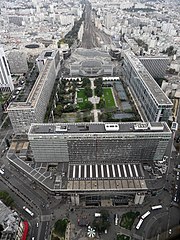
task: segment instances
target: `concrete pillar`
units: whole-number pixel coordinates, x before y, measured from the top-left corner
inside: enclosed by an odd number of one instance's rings
[[[136,205],[139,204],[140,198],[140,193],[136,193],[134,200],[134,202]]]
[[[144,202],[145,194],[143,192],[140,196],[139,204],[142,204]]]
[[[79,195],[77,194],[75,194],[75,203],[78,207],[80,200],[79,199]]]

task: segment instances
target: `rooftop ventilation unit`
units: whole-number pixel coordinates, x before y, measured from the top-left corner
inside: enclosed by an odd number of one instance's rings
[[[119,131],[119,125],[117,124],[105,124],[105,130],[108,131]]]
[[[56,126],[56,127],[55,131],[58,132],[67,132],[67,126],[66,125],[64,126]]]
[[[136,131],[141,130],[148,130],[150,126],[150,124],[148,123],[139,123],[134,125],[134,130],[138,130]]]

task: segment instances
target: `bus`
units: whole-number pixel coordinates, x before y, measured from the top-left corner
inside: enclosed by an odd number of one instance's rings
[[[33,217],[34,215],[35,214],[26,207],[24,205],[23,208],[27,213]]]
[[[152,210],[161,209],[162,207],[162,205],[155,205],[157,206],[152,206],[151,208]]]
[[[146,213],[141,216],[141,217],[143,220],[148,216],[150,215],[150,211],[147,211]]]
[[[137,231],[141,226],[143,222],[143,218],[142,220],[141,218],[136,226]]]
[[[0,169],[0,174],[4,175],[2,174],[4,174],[4,169]]]
[[[114,214],[114,223],[116,227],[118,224],[118,219],[119,221],[118,214]]]
[[[95,213],[95,217],[101,217],[101,213]]]
[[[178,123],[176,122],[172,122],[171,129],[173,131],[177,131],[178,129]]]

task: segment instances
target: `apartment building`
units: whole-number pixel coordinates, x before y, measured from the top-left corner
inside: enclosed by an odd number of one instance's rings
[[[115,123],[111,124],[103,123],[62,123],[60,124],[32,124],[28,133],[28,137],[34,157],[36,162],[50,162],[54,163],[63,162],[78,163],[82,162],[92,164],[99,164],[108,162],[113,163],[143,161],[161,160],[165,152],[168,143],[171,136],[171,132],[166,123]]]
[[[170,59],[168,57],[164,57],[158,56],[160,57],[150,56],[142,56],[144,57],[139,57],[139,59],[144,66],[146,68],[153,78],[163,78],[165,76],[166,72]]]
[[[123,67],[125,80],[131,91],[135,99],[137,104],[142,111],[146,121],[155,122],[164,121],[168,121],[169,117],[171,114],[173,104],[170,100],[162,90],[151,75],[138,58],[133,52],[129,50],[124,50],[124,60]]]
[[[46,62],[45,60],[44,66],[40,72],[32,89],[26,101],[24,102],[12,102],[7,109],[8,113],[10,119],[15,133],[27,133],[31,123],[39,123],[43,122],[46,111],[47,106],[49,101],[56,77],[60,68],[60,62],[59,51],[57,50],[53,50],[55,51],[50,51],[52,52],[50,57],[47,57]]]
[[[11,76],[9,66],[6,58],[5,55],[3,48],[0,47],[0,92],[4,92],[13,91],[14,89],[14,87]]]

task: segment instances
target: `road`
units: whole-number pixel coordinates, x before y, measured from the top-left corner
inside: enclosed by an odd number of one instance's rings
[[[1,167],[3,162],[5,173],[4,175],[0,175],[0,189],[8,192],[13,198],[16,204],[16,207],[18,211],[24,218],[29,220],[31,228],[31,234],[30,232],[31,237],[35,237],[35,240],[42,240],[46,239],[51,229],[49,229],[52,216],[50,207],[50,203],[52,200],[46,193],[39,188],[34,189],[34,185],[31,179],[28,178],[11,166],[9,165],[7,161],[2,161],[5,157],[1,160]],[[27,213],[23,210],[23,206],[28,207],[34,214],[33,218]],[[37,227],[37,221],[39,224],[39,226],[42,224],[42,226],[46,225],[46,231],[41,231],[40,227]],[[46,221],[44,222],[43,216],[46,216]],[[41,224],[41,220],[43,221]],[[46,238],[45,236],[46,233]]]

